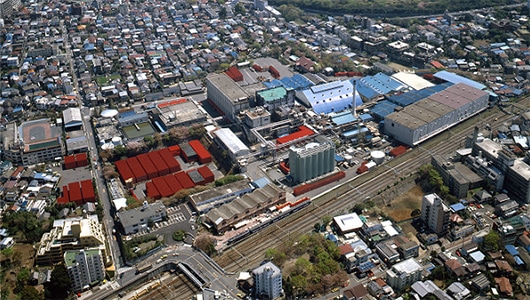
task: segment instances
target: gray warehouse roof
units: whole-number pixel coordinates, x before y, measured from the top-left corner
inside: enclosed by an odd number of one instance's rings
[[[247,93],[228,76],[224,72],[219,74],[212,74],[208,75],[206,79],[208,83],[214,86],[230,99],[233,103],[237,103],[238,99],[245,98],[245,99],[249,97]]]
[[[119,217],[120,221],[124,228],[137,224],[141,223],[140,219],[147,219],[151,217],[157,213],[157,211],[165,211],[166,207],[160,202],[155,202],[145,207],[140,207],[122,212],[119,213]]]

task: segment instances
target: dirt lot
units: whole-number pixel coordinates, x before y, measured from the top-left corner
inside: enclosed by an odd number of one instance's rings
[[[397,222],[400,222],[411,218],[411,214],[414,209],[421,209],[421,203],[424,193],[420,186],[415,186],[408,191],[402,194],[391,200],[390,205],[383,206],[381,210],[387,215]]]

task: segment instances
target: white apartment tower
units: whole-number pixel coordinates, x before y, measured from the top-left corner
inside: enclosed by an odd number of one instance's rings
[[[254,281],[255,291],[255,296],[259,298],[265,296],[272,300],[280,297],[282,293],[282,274],[280,269],[271,262],[268,262],[257,268],[252,271]]]
[[[448,229],[450,213],[450,209],[443,203],[443,201],[437,194],[433,193],[434,194],[425,195],[422,200],[421,218],[433,232],[437,234],[442,235],[446,233]]]
[[[66,251],[64,255],[65,263],[70,278],[72,283],[72,288],[74,292],[81,291],[90,287],[91,284],[95,284],[105,278],[103,258],[99,249],[88,249],[86,250],[82,250]]]

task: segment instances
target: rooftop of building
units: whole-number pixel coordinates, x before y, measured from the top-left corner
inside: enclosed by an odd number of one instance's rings
[[[422,270],[422,266],[413,258],[409,258],[409,259],[403,261],[396,264],[392,266],[392,270],[394,270],[398,273],[410,274],[416,272],[418,272]]]
[[[121,212],[119,212],[119,217],[120,221],[124,228],[137,224],[142,223],[141,220],[144,219],[148,219],[154,215],[160,213],[165,212],[166,208],[162,202],[157,201],[153,203],[143,206]]]
[[[68,267],[73,265],[76,264],[76,256],[82,252],[84,252],[86,256],[95,256],[100,254],[101,253],[99,249],[88,249],[84,250],[73,250],[65,251],[64,256],[65,266]]]
[[[261,96],[265,102],[271,102],[286,97],[287,93],[287,90],[283,87],[279,86],[281,87],[277,87],[261,91],[257,91],[257,95]]]
[[[242,99],[247,99],[249,96],[245,90],[238,85],[228,76],[224,73],[220,73],[218,74],[209,74],[206,79],[210,84],[214,86],[230,99],[231,101],[235,103]]]

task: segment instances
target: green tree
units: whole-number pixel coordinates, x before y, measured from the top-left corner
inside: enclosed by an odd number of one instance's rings
[[[234,9],[235,13],[238,14],[245,14],[246,12],[246,10],[243,4],[239,2],[240,3],[237,3]]]
[[[498,251],[502,246],[502,241],[500,237],[494,230],[490,230],[490,232],[485,236],[484,237],[483,246],[486,251]]]
[[[322,222],[323,226],[328,226],[330,223],[332,219],[333,218],[329,215],[325,215],[323,216],[322,217]]]
[[[42,235],[43,232],[42,227],[42,222],[37,219],[36,215],[30,212],[26,211],[17,211],[19,212],[9,213],[4,216],[3,221],[4,226],[8,229],[10,233],[16,236],[19,236],[31,243],[38,241]]]
[[[122,157],[127,156],[127,150],[125,146],[119,145],[114,148],[114,152],[113,150],[115,160],[121,159]]]
[[[27,283],[30,277],[30,273],[29,269],[25,268],[22,268],[17,275],[16,286],[14,290],[14,293],[18,294],[19,293],[23,290]]]
[[[44,295],[33,287],[34,286],[25,286],[19,294],[20,299],[25,300],[23,299],[42,300],[44,299]]]
[[[68,272],[64,264],[60,264],[55,266],[51,274],[51,278],[50,282],[45,285],[45,297],[48,299],[66,299],[71,289],[71,282],[69,277]]]
[[[183,241],[185,236],[185,231],[183,230],[179,230],[175,231],[172,235],[172,238],[176,241]]]

